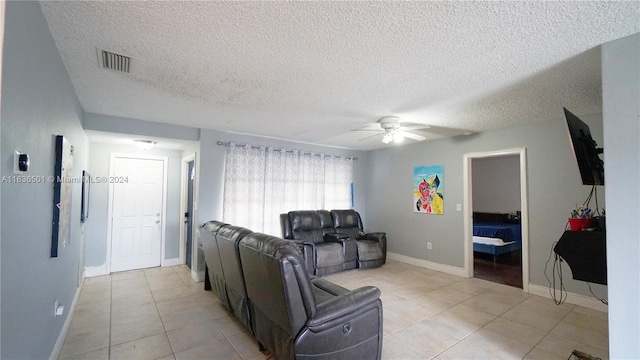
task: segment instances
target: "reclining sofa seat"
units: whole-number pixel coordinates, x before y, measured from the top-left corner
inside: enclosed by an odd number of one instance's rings
[[[205,282],[204,286],[205,290],[212,290],[219,300],[228,309],[232,309],[227,294],[226,285],[224,277],[220,255],[216,238],[217,233],[220,229],[228,224],[218,221],[209,221],[203,225],[200,234],[200,241],[199,246],[202,250],[205,258]]]
[[[356,240],[358,257],[358,268],[372,268],[382,266],[386,261],[386,233],[382,232],[366,233],[364,231],[361,218],[358,212],[351,209],[345,210],[331,210],[331,214],[333,221],[333,226],[336,232],[348,235],[350,239]]]
[[[349,269],[356,268],[357,249],[354,241],[350,241],[346,236],[336,236],[330,211],[324,210],[308,210],[306,211],[294,211],[280,215],[281,227],[284,239],[294,240],[301,247],[308,271],[312,275],[321,276]]]
[[[226,287],[226,293],[229,303],[229,309],[234,315],[248,330],[252,331],[250,315],[247,300],[247,296],[243,269],[238,250],[239,243],[243,237],[253,232],[251,230],[241,227],[229,225],[219,229],[216,236]]]
[[[379,290],[371,285],[350,291],[336,285],[321,278],[309,278],[298,248],[293,242],[264,234],[252,233],[243,237],[240,241],[239,252],[243,264],[252,264],[243,268],[254,333],[260,345],[271,351],[275,358],[281,360],[289,359],[320,360],[380,359],[382,346],[382,307]]]

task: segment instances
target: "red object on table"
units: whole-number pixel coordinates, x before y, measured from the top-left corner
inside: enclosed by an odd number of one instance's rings
[[[571,232],[572,231],[581,231],[589,227],[592,223],[593,218],[588,217],[590,218],[569,218],[569,223]]]

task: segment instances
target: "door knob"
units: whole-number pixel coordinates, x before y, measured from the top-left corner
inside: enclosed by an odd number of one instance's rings
[[[160,224],[160,220],[158,220],[157,219],[156,224]]]

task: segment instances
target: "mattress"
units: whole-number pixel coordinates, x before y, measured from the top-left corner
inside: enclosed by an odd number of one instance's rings
[[[515,243],[515,241],[512,241],[506,242],[502,239],[498,238],[487,237],[477,236],[473,236],[473,243],[476,244],[481,244],[497,246],[503,246]]]

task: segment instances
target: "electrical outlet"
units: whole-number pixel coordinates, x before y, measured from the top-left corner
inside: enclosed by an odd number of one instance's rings
[[[432,243],[431,242],[427,242],[427,249],[431,250],[432,248]]]
[[[54,303],[54,316],[60,316],[64,314],[64,305],[60,305],[59,301],[57,298]]]

